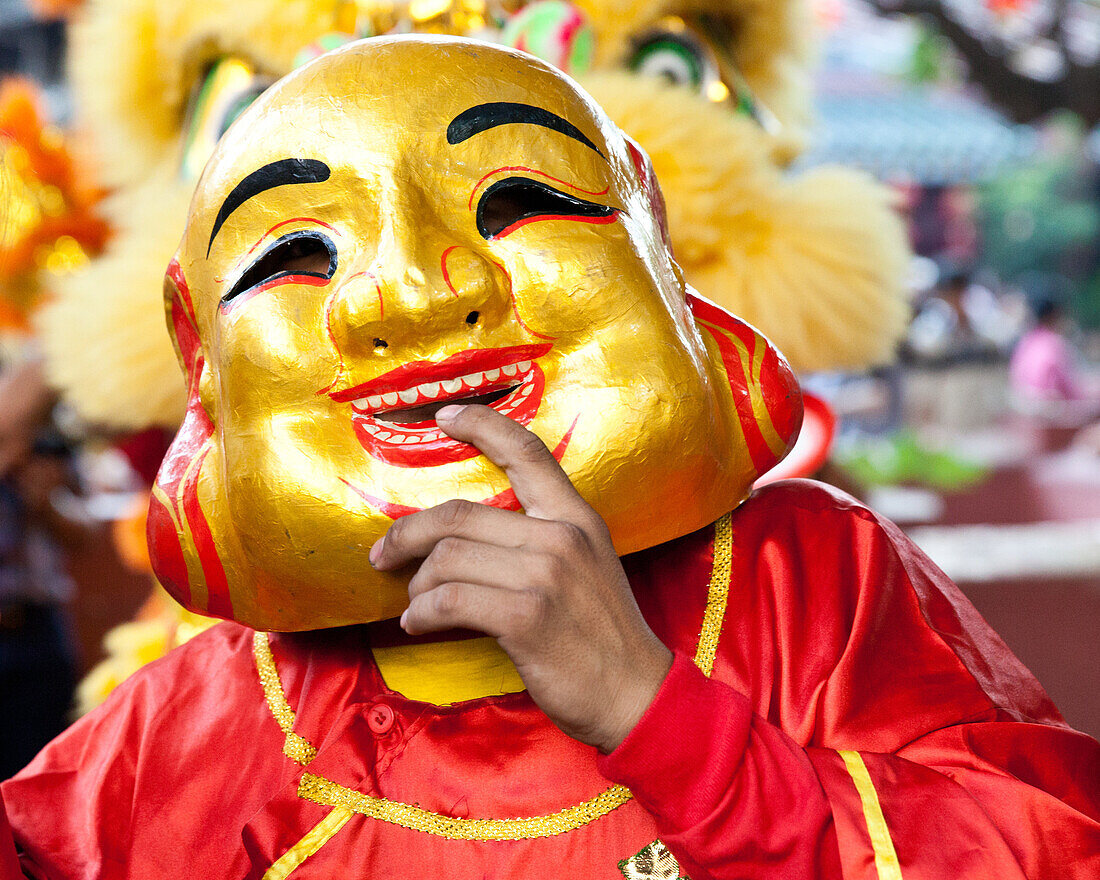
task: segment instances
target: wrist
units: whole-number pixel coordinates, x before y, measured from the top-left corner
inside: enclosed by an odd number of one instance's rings
[[[618,690],[618,697],[614,702],[615,710],[609,718],[598,741],[593,743],[602,754],[610,754],[622,743],[639,722],[656,697],[673,664],[673,654],[665,645],[654,638],[655,645],[647,652],[645,658],[640,663],[638,657],[633,658]]]

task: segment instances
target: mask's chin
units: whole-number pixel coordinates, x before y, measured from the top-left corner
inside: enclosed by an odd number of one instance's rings
[[[490,405],[504,398],[516,388],[518,383],[481,394],[466,397],[435,401],[416,407],[386,411],[374,414],[375,419],[393,424],[404,425],[430,422],[434,423],[437,412],[445,406],[458,405]]]

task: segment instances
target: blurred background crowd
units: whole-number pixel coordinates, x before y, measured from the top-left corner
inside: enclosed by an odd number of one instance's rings
[[[810,5],[819,54],[813,72],[813,124],[790,174],[832,163],[859,168],[891,188],[913,249],[905,280],[909,321],[889,363],[859,372],[803,370],[804,385],[829,408],[830,458],[818,473],[897,521],[963,590],[1050,693],[1071,724],[1100,736],[1100,3],[1095,0],[816,0]],[[0,778],[14,772],[71,719],[75,683],[104,658],[107,631],[131,666],[156,656],[202,622],[176,617],[171,630],[144,624],[162,612],[150,599],[140,509],[169,432],[157,426],[137,431],[104,430],[53,391],[40,363],[32,313],[49,291],[39,278],[80,273],[111,234],[96,208],[106,191],[82,174],[77,99],[65,71],[68,3],[0,0],[0,510],[0,713],[23,720],[0,727]],[[92,702],[127,672],[99,666],[81,699]]]

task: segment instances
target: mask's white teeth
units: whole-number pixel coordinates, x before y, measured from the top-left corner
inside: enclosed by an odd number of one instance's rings
[[[384,429],[377,421],[370,420],[365,423],[366,430],[375,440],[396,445],[404,445],[430,443],[446,439],[446,436],[438,427],[412,433],[400,433]]]
[[[529,395],[534,379],[531,360],[486,371],[437,382],[426,383],[399,391],[364,397],[353,401],[352,406],[357,410],[366,414],[373,414],[402,405],[414,405],[437,399],[444,395],[454,395],[464,391],[477,391],[499,380],[501,376],[510,377],[520,376],[524,384],[513,390],[519,397]],[[421,442],[422,438],[418,436],[399,440],[395,438],[390,442]]]

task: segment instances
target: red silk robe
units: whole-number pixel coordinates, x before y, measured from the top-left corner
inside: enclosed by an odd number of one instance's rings
[[[1100,877],[1100,745],[1066,726],[1043,691],[955,588],[897,529],[839,492],[803,480],[767,486],[713,527],[623,560],[644,615],[677,658],[653,704],[621,747],[607,757],[562,735],[522,693],[439,707],[411,701],[387,689],[371,659],[366,627],[269,637],[229,623],[216,627],[131,678],[105,705],[73,726],[1,789],[22,866],[32,877],[59,878],[484,878],[877,878],[883,880]],[[10,841],[0,863],[15,871]]]

